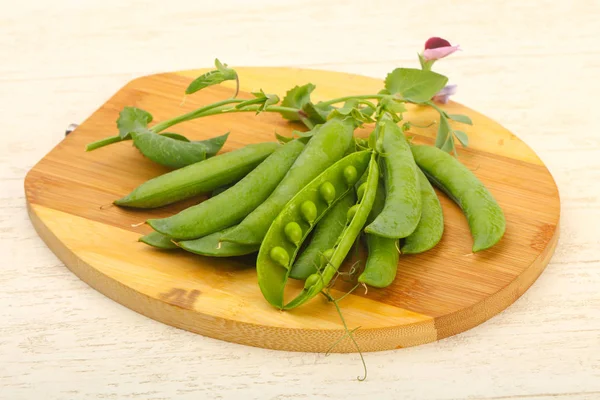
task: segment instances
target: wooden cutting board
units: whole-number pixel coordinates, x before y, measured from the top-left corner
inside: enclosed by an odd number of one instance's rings
[[[222,340],[273,349],[318,352],[326,351],[345,332],[333,305],[320,297],[293,311],[280,312],[265,302],[258,287],[252,256],[235,259],[212,259],[179,251],[171,252],[156,250],[136,241],[140,235],[150,232],[150,228],[142,223],[145,219],[168,216],[200,200],[196,199],[151,211],[124,210],[111,204],[141,183],[167,171],[141,156],[129,141],[86,153],[85,144],[115,133],[118,113],[125,106],[136,106],[149,111],[157,122],[232,95],[231,86],[210,88],[184,99],[183,92],[189,82],[204,71],[186,71],[141,77],[127,84],[51,151],[26,175],[25,188],[31,221],[44,241],[77,276],[105,295],[139,313],[177,327]],[[361,327],[353,333],[363,351],[376,351],[412,346],[438,340],[474,327],[505,309],[527,290],[547,265],[557,243],[560,208],[559,193],[553,178],[540,159],[527,145],[493,120],[452,101],[442,108],[470,116],[475,125],[460,127],[470,135],[470,148],[459,148],[459,157],[487,186],[505,212],[508,226],[503,240],[491,249],[472,255],[472,242],[466,220],[457,206],[440,193],[445,219],[445,233],[438,246],[425,254],[401,257],[396,281],[387,289],[358,289],[339,303],[350,329]],[[257,90],[283,95],[290,86],[311,82],[318,85],[312,99],[321,100],[351,94],[376,93],[382,86],[382,80],[339,73],[311,70],[275,68],[240,68],[242,96]],[[274,140],[274,132],[286,135],[299,128],[276,115],[247,113],[210,117],[182,124],[170,129],[196,140],[232,131],[223,152],[254,142]],[[436,114],[428,108],[411,106],[406,116],[417,125],[426,126],[437,120]],[[417,143],[432,143],[436,127],[411,129]],[[357,351],[346,337],[332,351],[337,352]],[[340,295],[353,284],[339,279],[332,294]],[[361,130],[358,135],[366,136],[369,130]]]

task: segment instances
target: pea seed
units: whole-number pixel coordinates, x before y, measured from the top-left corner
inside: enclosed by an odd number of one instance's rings
[[[331,204],[335,199],[336,192],[335,188],[331,182],[325,181],[319,188],[319,192],[322,198],[329,204]]]
[[[297,245],[301,242],[302,238],[302,230],[299,224],[295,222],[288,222],[284,228],[284,232],[287,237],[290,241],[296,245]]]
[[[361,201],[364,195],[364,193],[366,189],[366,182],[362,183],[357,190],[357,197],[359,202]]]
[[[288,267],[289,260],[289,256],[287,252],[284,248],[278,246],[271,248],[270,255],[271,259],[275,262],[286,268]]]
[[[305,289],[308,289],[318,284],[321,279],[320,275],[316,273],[311,275],[306,279],[304,286]]]
[[[350,165],[346,167],[343,171],[344,178],[348,186],[350,186],[356,183],[358,179],[358,175],[357,170],[355,167]]]
[[[307,222],[312,225],[315,220],[317,216],[317,209],[315,203],[311,201],[307,200],[302,203],[300,209],[302,215],[306,222]]]
[[[358,204],[356,204],[350,208],[347,213],[347,221],[351,221],[354,217],[360,205]]]
[[[324,251],[321,256],[321,266],[326,266],[329,261],[333,255],[334,251],[333,247],[329,249]]]

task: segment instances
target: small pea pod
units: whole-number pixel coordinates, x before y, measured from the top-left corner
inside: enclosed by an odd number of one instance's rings
[[[153,208],[162,206],[208,192],[216,188],[238,180],[246,175],[277,149],[280,145],[273,142],[266,142],[246,146],[167,173],[147,181],[137,187],[128,195],[115,201],[115,205],[139,208]]]
[[[442,237],[444,229],[444,221],[442,208],[438,197],[431,184],[420,168],[418,170],[420,191],[422,202],[422,211],[421,218],[416,229],[412,234],[405,238],[401,250],[403,254],[415,254],[424,252],[430,250],[438,244]]]
[[[381,213],[365,228],[365,232],[388,238],[397,239],[407,237],[415,230],[421,215],[421,200],[418,181],[417,167],[408,144],[400,127],[391,120],[384,120],[382,132],[383,138],[384,179],[386,194],[384,207]]]
[[[316,226],[312,238],[306,247],[298,257],[290,272],[290,277],[294,279],[305,279],[310,275],[316,272],[321,260],[322,254],[327,250],[333,248],[339,236],[345,227],[348,210],[356,203],[356,198],[352,191],[339,200],[322,218]]]
[[[205,159],[213,156],[222,148],[229,133],[211,139],[200,141],[186,141],[170,136],[173,134],[163,135],[154,133],[149,131],[138,133],[132,132],[131,134],[134,144],[142,154],[151,160],[167,167],[176,169],[205,160]]]
[[[478,178],[464,165],[451,155],[433,146],[419,145],[411,148],[412,152],[417,163],[430,181],[449,196],[462,210],[467,219],[473,240],[472,252],[476,252],[490,248],[498,242],[503,237],[506,227],[506,221],[502,210],[493,196]]]
[[[366,151],[352,153],[340,160],[324,171],[308,184],[291,199],[273,221],[261,245],[257,261],[257,271],[259,286],[266,300],[276,307],[283,308],[284,287],[296,256],[307,236],[323,216],[342,198],[349,192],[354,191],[354,186],[358,179],[365,171],[369,163],[371,153]],[[322,187],[332,185],[334,194],[332,202],[328,195],[323,195]]]
[[[391,239],[372,234],[366,234],[365,237],[367,245],[368,254],[364,270],[358,278],[358,282],[364,283],[373,287],[383,288],[388,286],[394,281],[397,271],[399,258],[398,243],[398,239]],[[380,182],[378,186],[374,203],[370,214],[367,223],[375,219],[384,208],[385,200],[385,190],[384,185]]]
[[[246,255],[257,252],[259,249],[259,245],[246,245],[229,242],[220,241],[221,234],[222,235],[233,228],[233,226],[222,231],[216,232],[198,239],[182,241],[177,242],[176,245],[185,250],[196,254],[213,257],[229,257]]]
[[[144,236],[140,237],[139,241],[156,248],[167,250],[177,249],[177,245],[172,242],[171,238],[162,234],[158,232],[152,232]]]
[[[342,232],[333,248],[325,252],[320,271],[309,276],[305,282],[304,288],[299,295],[283,307],[285,309],[291,309],[300,306],[309,300],[314,297],[330,283],[359,235],[371,211],[376,195],[379,177],[379,170],[376,158],[376,153],[372,153],[364,193],[357,204],[350,208],[348,214],[348,221],[343,232]]]
[[[324,170],[342,158],[351,143],[355,126],[351,120],[331,119],[324,124],[318,126],[316,133],[309,140],[304,150],[296,160],[280,183],[264,203],[259,206],[253,211],[238,225],[236,229],[223,236],[222,240],[246,244],[260,244],[267,232],[272,222],[292,197]]]
[[[146,222],[155,230],[173,238],[184,240],[199,238],[239,223],[243,218],[267,199],[271,193],[283,178],[295,160],[301,153],[305,146],[300,140],[294,140],[285,144],[275,151],[253,170],[235,185],[218,195],[186,209],[170,217],[158,219],[150,219]]]

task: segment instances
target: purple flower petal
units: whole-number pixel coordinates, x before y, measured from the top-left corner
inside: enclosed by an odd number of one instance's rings
[[[435,95],[434,95],[432,99],[434,102],[446,104],[448,101],[450,96],[456,94],[457,90],[457,85],[453,84],[454,85],[447,85],[442,89]]]
[[[445,39],[438,37],[431,37],[426,41],[424,49],[432,49],[451,46],[451,43]]]
[[[437,60],[445,57],[459,50],[459,46],[457,45],[455,46],[448,46],[436,48],[428,49],[424,50],[423,54],[423,58],[427,61],[433,60]]]

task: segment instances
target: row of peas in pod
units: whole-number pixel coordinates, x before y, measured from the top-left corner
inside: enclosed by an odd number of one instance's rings
[[[448,152],[434,146],[410,144],[397,120],[385,111],[378,115],[368,140],[355,138],[354,133],[360,123],[353,115],[334,113],[297,138],[252,144],[181,167],[143,183],[126,196],[114,202],[121,207],[146,208],[160,207],[204,193],[213,193],[210,198],[169,217],[146,221],[155,231],[139,240],[161,249],[181,249],[207,257],[233,257],[255,253],[259,288],[268,302],[279,309],[290,309],[300,306],[328,287],[357,241],[366,243],[367,258],[357,277],[358,282],[377,288],[389,286],[396,277],[400,254],[422,253],[436,246],[443,235],[444,223],[442,208],[433,186],[437,187],[459,205],[467,219],[472,237],[474,252],[488,249],[501,239],[505,230],[504,214],[491,194],[472,172]],[[288,278],[304,281],[303,289],[292,299],[283,298]]]

